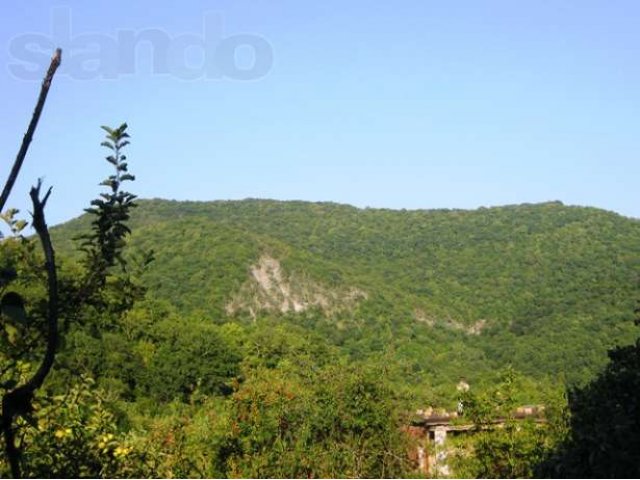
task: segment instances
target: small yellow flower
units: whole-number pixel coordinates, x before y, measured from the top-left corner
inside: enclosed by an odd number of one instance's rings
[[[119,446],[115,448],[114,452],[114,456],[119,457],[124,457],[126,456],[131,452],[132,448],[130,447],[125,447]]]
[[[57,439],[61,439],[65,437],[65,431],[61,429],[59,429],[55,431],[54,435]]]

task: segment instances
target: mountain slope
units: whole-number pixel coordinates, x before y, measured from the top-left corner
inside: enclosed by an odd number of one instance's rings
[[[417,381],[441,384],[457,381],[457,376],[476,377],[508,363],[532,376],[564,374],[572,381],[585,381],[604,363],[606,349],[636,336],[631,317],[635,300],[640,298],[640,221],[592,208],[568,207],[557,202],[474,210],[400,211],[356,208],[337,204],[254,200],[218,202],[186,202],[142,200],[132,219],[131,248],[154,248],[157,259],[145,277],[151,295],[167,299],[186,312],[196,312],[216,322],[235,321],[255,322],[269,317],[315,329],[356,357],[389,350],[405,362]],[[85,216],[54,229],[57,248],[69,255],[73,249],[70,239],[88,225]]]

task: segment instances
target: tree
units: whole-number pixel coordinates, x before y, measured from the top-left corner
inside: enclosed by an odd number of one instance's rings
[[[329,477],[372,478],[405,477],[410,472],[407,454],[407,439],[401,429],[402,422],[397,412],[395,401],[386,379],[378,369],[340,365],[324,367],[321,372],[306,372],[306,378],[276,369],[258,368],[243,384],[239,385],[231,400],[228,432],[220,450],[220,464],[225,466],[225,474],[232,477],[277,478],[325,478]]]
[[[128,125],[124,123],[115,129],[105,126],[100,127],[106,132],[106,138],[101,145],[111,151],[106,160],[114,167],[114,172],[99,184],[108,187],[109,191],[100,194],[100,198],[93,200],[90,207],[84,210],[93,217],[91,232],[80,236],[80,247],[84,254],[85,277],[81,291],[82,300],[103,308],[109,303],[104,297],[109,276],[116,265],[120,267],[120,272],[126,273],[127,262],[123,255],[127,237],[131,232],[127,225],[131,209],[136,207],[136,196],[122,189],[123,182],[136,180],[128,170],[127,157],[121,152],[129,143]],[[110,293],[120,292],[120,300],[110,304],[121,313],[131,308],[136,298],[142,293],[127,276],[114,277],[117,288]],[[145,260],[148,265],[153,259],[151,251]]]
[[[556,440],[555,429],[547,424],[538,424],[532,419],[515,419],[518,405],[518,394],[521,388],[521,378],[510,367],[502,373],[500,383],[480,394],[474,393],[470,390],[462,395],[465,421],[471,420],[476,429],[467,445],[463,446],[463,454],[458,456],[454,470],[456,474],[479,478],[528,478],[533,476],[534,468],[554,445]],[[553,418],[554,405],[549,405],[549,410]]]
[[[178,399],[187,401],[192,394],[209,395],[229,394],[231,390],[229,382],[239,374],[238,365],[241,359],[239,351],[227,342],[220,334],[220,327],[210,322],[199,321],[193,318],[186,319],[171,318],[154,325],[153,351],[143,372],[139,374],[141,391],[162,403]]]
[[[44,208],[51,192],[51,187],[44,196],[40,197],[41,183],[39,180],[37,186],[31,188],[30,195],[33,206],[33,226],[41,242],[45,260],[44,269],[47,273],[47,282],[48,298],[46,309],[46,345],[39,367],[32,372],[23,372],[22,378],[14,378],[3,384],[1,428],[4,436],[6,454],[11,467],[11,473],[14,478],[21,478],[21,450],[16,444],[14,425],[16,418],[29,415],[33,409],[32,400],[37,390],[41,387],[52,368],[58,344],[58,289],[55,257],[44,215]],[[0,213],[3,209],[21,169],[47,97],[50,86],[56,71],[61,62],[61,50],[57,48],[42,84],[39,98],[18,154],[0,197]],[[17,344],[16,334],[12,337],[11,332],[19,332],[20,328],[28,330],[27,317],[24,311],[24,301],[20,295],[15,292],[5,290],[18,275],[15,271],[0,264],[2,275],[0,290],[3,294],[1,302],[3,326],[9,343]],[[3,373],[20,369],[20,364],[15,358],[6,358],[8,365],[3,365]],[[33,344],[26,341],[20,348],[25,354],[32,350]],[[14,232],[19,226],[9,215],[10,225]],[[9,322],[17,320],[20,326],[12,325]]]
[[[634,344],[613,349],[609,353],[610,361],[602,373],[594,380],[582,388],[573,389],[569,393],[570,430],[566,440],[542,462],[537,471],[537,476],[556,478],[640,478],[640,402],[638,392],[640,392],[640,338]]]
[[[95,217],[91,232],[82,238],[82,249],[85,253],[84,273],[79,280],[65,277],[59,282],[54,251],[43,212],[52,189],[41,196],[41,182],[31,189],[30,195],[33,203],[33,226],[42,245],[44,268],[34,240],[20,235],[27,223],[16,218],[17,210],[10,209],[1,215],[13,234],[10,238],[0,238],[0,342],[0,388],[3,392],[0,425],[4,436],[6,457],[0,460],[0,471],[5,475],[8,466],[14,478],[22,477],[23,471],[36,476],[108,476],[134,474],[124,460],[133,449],[123,444],[112,423],[113,415],[104,405],[96,392],[88,393],[89,379],[80,379],[69,370],[64,384],[49,381],[46,393],[39,390],[50,377],[59,345],[58,317],[65,317],[65,333],[69,333],[70,326],[82,328],[82,323],[73,320],[114,316],[126,312],[145,291],[128,273],[123,253],[128,229],[129,210],[135,206],[135,196],[121,189],[121,183],[135,179],[129,172],[122,150],[128,143],[127,124],[116,128],[102,127],[107,133],[107,140],[101,144],[112,151],[106,160],[115,167],[115,173],[101,183],[111,190],[102,194],[87,211]],[[21,147],[0,197],[1,212],[18,175],[42,111],[53,76],[60,63],[61,51],[57,50],[43,82],[39,99]],[[138,266],[146,266],[152,259],[152,254],[146,252]],[[63,360],[73,356],[84,352],[64,352]],[[110,350],[107,358],[119,358],[118,353]],[[125,345],[121,350],[127,359],[129,349]],[[64,369],[57,369],[57,378]],[[98,333],[94,322],[93,332]]]
[[[95,382],[87,377],[75,378],[73,385],[67,386],[65,393],[58,395],[41,395],[33,402],[37,409],[31,421],[21,425],[21,436],[28,447],[24,453],[25,472],[29,477],[42,478],[114,478],[148,477],[153,475],[146,469],[145,452],[134,445],[127,435],[122,432],[118,425],[121,420],[106,399],[106,392],[96,386]]]
[[[7,447],[7,457],[14,477],[20,477],[23,469],[33,476],[112,476],[136,471],[124,460],[132,450],[110,422],[114,417],[101,400],[101,393],[87,394],[87,384],[94,382],[91,378],[78,379],[78,366],[90,367],[86,373],[96,375],[102,371],[115,372],[127,382],[134,377],[135,353],[124,336],[101,331],[106,325],[117,332],[119,319],[145,291],[128,274],[124,257],[125,237],[131,232],[126,224],[135,196],[120,190],[120,182],[134,179],[128,172],[121,150],[127,144],[126,123],[115,129],[105,128],[109,141],[103,143],[116,153],[106,158],[117,170],[105,182],[112,190],[92,203],[94,209],[88,209],[96,218],[92,224],[92,232],[83,237],[84,270],[78,281],[64,275],[58,284],[53,252],[42,211],[49,193],[38,203],[40,184],[30,192],[35,205],[33,224],[43,243],[49,283],[48,297],[39,291],[36,280],[42,277],[42,268],[32,240],[20,237],[6,239],[0,246],[0,258],[3,262],[4,283],[0,284],[0,294],[10,282],[22,288],[21,294],[11,291],[2,296],[3,329],[0,333],[0,339],[4,344],[2,377],[13,377],[2,383],[7,392],[3,400],[3,425]],[[35,395],[51,370],[58,343],[57,318],[61,315],[65,320],[64,339],[59,366],[49,378],[47,393]],[[31,365],[40,353],[39,341],[44,337],[47,341],[43,361],[34,374]],[[23,226],[13,219],[13,211],[4,216],[14,232]],[[15,446],[14,429],[20,429],[21,450]],[[103,343],[105,333],[112,345],[108,350]],[[64,301],[58,309],[58,295]],[[89,356],[96,357],[93,362],[87,361]],[[145,265],[153,258],[147,255]],[[18,278],[18,269],[25,280]],[[73,401],[70,405],[67,400],[70,395]],[[29,448],[22,453],[25,443]],[[24,308],[28,302],[34,306]]]

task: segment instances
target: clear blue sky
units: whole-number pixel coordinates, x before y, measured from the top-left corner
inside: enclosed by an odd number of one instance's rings
[[[0,4],[0,168],[3,181],[28,123],[40,82],[17,77],[8,67],[28,64],[9,50],[28,33],[51,39],[62,26],[53,19],[56,5],[69,7],[73,38],[91,33],[115,39],[119,31],[159,30],[172,39],[186,33],[202,36],[205,14],[214,12],[224,23],[224,38],[247,32],[267,40],[273,54],[272,68],[260,79],[245,81],[229,78],[187,80],[152,72],[152,45],[139,43],[135,72],[112,79],[77,79],[67,71],[56,78],[34,142],[10,204],[27,210],[28,187],[41,175],[55,190],[47,213],[52,225],[76,216],[100,190],[96,184],[110,172],[103,157],[101,124],[129,123],[133,141],[128,153],[137,180],[130,188],[142,197],[206,200],[257,197],[341,202],[361,206],[400,208],[462,208],[554,200],[608,209],[640,218],[640,1],[401,1],[394,2],[257,0],[155,2],[147,1],[35,1]],[[239,68],[250,68],[253,56],[247,48],[236,51]],[[84,53],[81,47],[64,49],[67,68]],[[188,49],[186,60],[197,66],[203,51]]]

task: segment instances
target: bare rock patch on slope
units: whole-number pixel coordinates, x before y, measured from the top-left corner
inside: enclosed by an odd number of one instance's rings
[[[488,324],[487,320],[483,319],[478,320],[472,324],[467,325],[452,319],[442,320],[428,314],[419,308],[414,311],[414,317],[416,321],[423,323],[432,328],[437,326],[452,330],[462,331],[469,335],[480,335]]]
[[[231,315],[241,312],[248,312],[254,319],[260,311],[266,311],[284,313],[299,313],[314,308],[318,308],[328,315],[343,310],[353,308],[359,301],[367,298],[366,292],[354,287],[340,289],[327,287],[311,279],[307,275],[289,274],[283,271],[280,261],[268,255],[263,255],[256,264],[251,266],[249,272],[249,278],[233,296],[226,306],[227,313]]]

